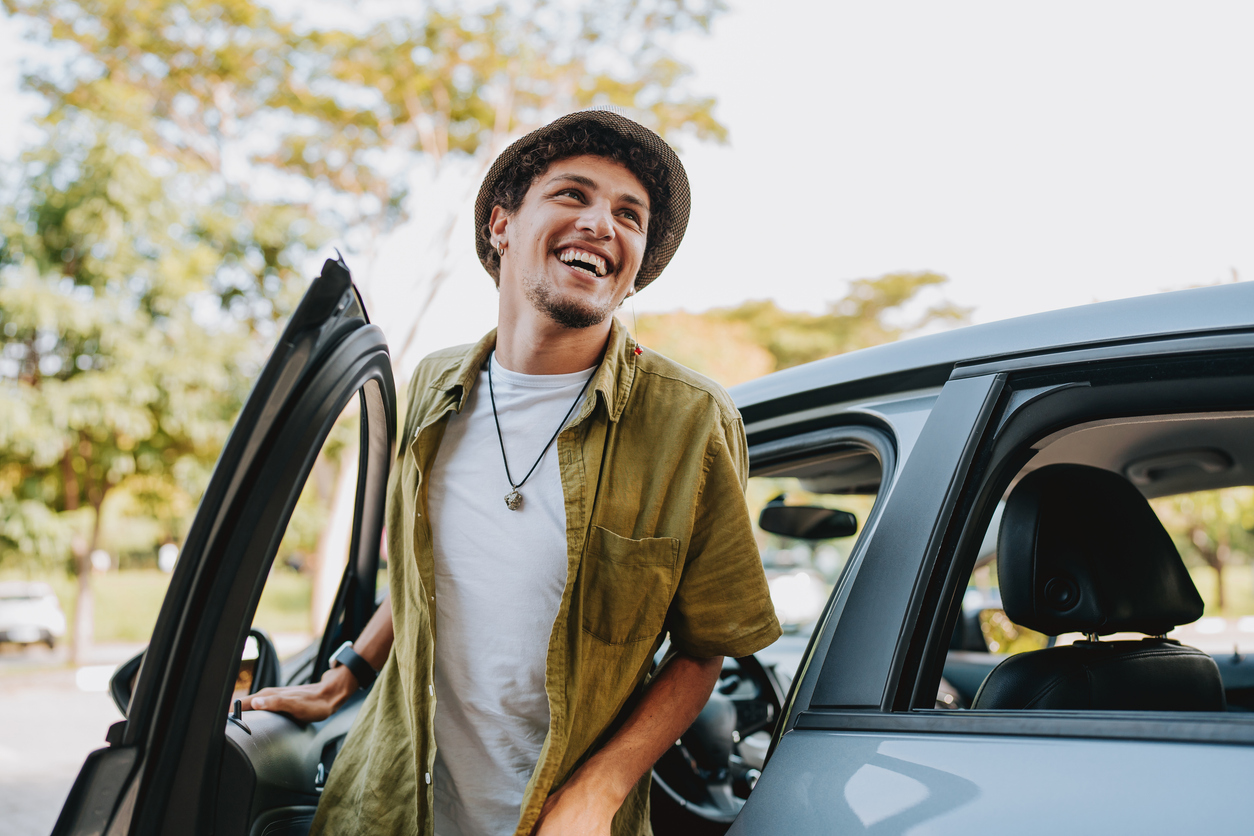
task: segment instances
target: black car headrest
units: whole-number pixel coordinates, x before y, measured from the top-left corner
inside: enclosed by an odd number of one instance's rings
[[[1171,539],[1146,500],[1131,483],[1116,473],[1088,466],[1061,464],[1046,466],[1024,477],[1011,493],[1004,511],[999,535],[997,560],[1000,590],[1005,613],[1013,622],[1049,635],[1071,632],[1097,633],[1136,632],[1157,636],[1201,617],[1204,605]]]

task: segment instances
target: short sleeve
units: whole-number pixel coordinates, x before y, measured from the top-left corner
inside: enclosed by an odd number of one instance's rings
[[[768,646],[782,634],[769,593],[744,494],[748,457],[743,426],[737,414],[733,420],[720,423],[707,443],[704,479],[697,500],[691,539],[687,548],[680,581],[668,612],[667,623],[674,649],[693,657],[746,656]]]

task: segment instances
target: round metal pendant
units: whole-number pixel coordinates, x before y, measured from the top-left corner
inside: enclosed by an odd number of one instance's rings
[[[504,500],[506,505],[509,510],[516,511],[521,507],[523,498],[521,494],[516,490],[514,490],[505,496]]]

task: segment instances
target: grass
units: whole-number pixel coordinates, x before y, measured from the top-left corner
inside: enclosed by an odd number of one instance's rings
[[[151,637],[170,579],[169,575],[154,569],[103,572],[93,578],[95,606],[94,637],[97,643],[126,642],[147,642]],[[271,571],[254,619],[254,624],[272,633],[308,633],[310,617],[311,577],[280,566]],[[46,581],[53,587],[68,619],[66,642],[72,634],[77,590],[77,580],[64,573],[31,576],[23,575],[14,578]]]

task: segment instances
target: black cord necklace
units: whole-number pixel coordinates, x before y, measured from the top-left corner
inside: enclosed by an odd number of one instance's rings
[[[510,472],[495,402],[492,380],[492,367],[493,353],[489,359],[488,366],[489,388],[494,420],[507,477],[512,489],[504,498],[508,510],[515,511],[521,509],[523,498],[518,490],[532,474],[549,448],[565,426],[575,408],[580,402],[591,380],[595,375],[595,369],[582,386],[579,393],[564,417],[536,460],[520,482],[514,483]]]

